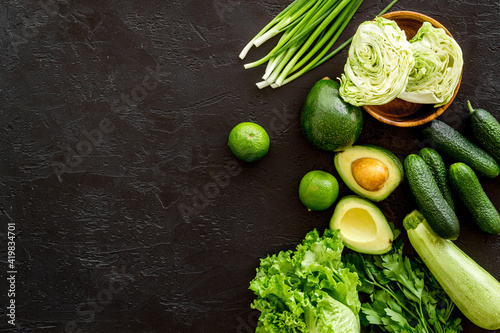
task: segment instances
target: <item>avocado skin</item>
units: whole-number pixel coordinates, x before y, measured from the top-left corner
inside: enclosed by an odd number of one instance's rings
[[[496,118],[487,111],[483,109],[475,109],[471,114],[471,125],[474,135],[477,140],[485,149],[489,153],[497,160],[495,161],[500,161],[500,124]]]
[[[484,191],[475,173],[468,165],[459,162],[451,165],[449,169],[449,177],[452,185],[461,200],[470,212],[479,228],[488,233],[494,235],[500,234],[500,214],[490,200]]]
[[[453,240],[458,238],[460,230],[459,222],[455,213],[443,196],[426,162],[419,156],[415,154],[411,154],[405,159],[404,166],[410,188],[419,209],[435,233],[442,238]]]
[[[423,128],[422,132],[426,138],[428,138],[434,146],[436,150],[443,152],[457,161],[462,162],[468,165],[479,174],[486,177],[493,178],[497,177],[500,172],[500,167],[493,157],[473,143],[471,142],[461,134],[450,126],[443,122],[435,119]]]
[[[363,125],[363,116],[360,108],[347,103],[340,97],[339,92],[340,84],[328,78],[324,78],[316,83],[312,88],[309,93],[304,104],[301,115],[301,128],[307,140],[316,147],[322,150],[333,152],[341,151],[355,143],[361,133]]]

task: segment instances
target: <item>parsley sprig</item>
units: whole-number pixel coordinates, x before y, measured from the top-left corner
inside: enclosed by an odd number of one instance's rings
[[[381,256],[365,255],[354,253],[346,254],[343,258],[347,266],[358,273],[361,283],[358,291],[368,293],[370,301],[362,304],[360,316],[363,326],[376,325],[386,332],[405,333],[457,333],[462,331],[461,318],[454,316],[453,310],[455,306],[424,264],[418,257],[414,259],[403,255],[403,244],[402,240],[396,240],[392,251]]]

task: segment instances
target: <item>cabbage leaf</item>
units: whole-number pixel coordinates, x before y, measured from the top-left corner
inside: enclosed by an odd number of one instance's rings
[[[341,75],[341,86],[339,91],[342,98],[347,102],[356,106],[367,105],[380,105],[388,103],[405,91],[410,73],[414,64],[414,59],[410,44],[406,37],[405,32],[400,29],[395,21],[379,17],[374,20],[363,22],[359,27],[353,38],[349,51],[347,61],[344,68],[345,73]]]
[[[463,57],[461,48],[453,38],[447,35],[443,29],[434,27],[428,22],[424,22],[422,26],[414,37],[410,41],[411,48],[415,59],[415,65],[410,73],[408,83],[404,92],[399,97],[404,100],[415,103],[428,104],[433,104],[437,107],[447,104],[452,98],[456,88],[460,80],[463,64]]]

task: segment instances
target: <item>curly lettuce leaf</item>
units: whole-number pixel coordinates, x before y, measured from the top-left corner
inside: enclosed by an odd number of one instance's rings
[[[360,304],[358,296],[357,288],[359,281],[357,274],[348,269],[345,269],[341,259],[341,255],[344,247],[343,243],[339,240],[339,230],[326,229],[321,239],[316,231],[310,232],[305,238],[302,244],[298,246],[294,255],[294,259],[297,267],[296,274],[301,277],[306,279],[310,285],[319,284],[322,289],[328,291],[334,298],[347,306],[357,315],[360,309]]]
[[[443,29],[434,27],[428,22],[424,22],[422,26],[414,37],[410,41],[411,48],[415,59],[415,65],[410,73],[407,85],[405,91],[398,97],[404,100],[415,103],[428,104],[433,104],[437,107],[447,104],[452,98],[456,88],[460,80],[463,64],[463,56],[461,48],[453,38],[447,35]]]
[[[359,333],[359,313],[361,306],[356,288],[359,284],[358,275],[345,267],[341,260],[343,246],[338,230],[326,230],[322,237],[315,229],[307,234],[302,244],[298,245],[295,251],[283,251],[278,254],[269,255],[261,261],[255,277],[250,283],[250,289],[258,296],[251,306],[261,312],[256,332],[334,332]]]
[[[310,303],[309,299],[303,291],[299,288],[295,288],[293,278],[284,274],[273,275],[268,278],[261,278],[257,281],[254,280],[250,289],[258,291],[259,296],[252,305],[252,308],[259,310],[261,314],[259,318],[259,327],[262,332],[307,332],[307,327],[304,321],[304,307]]]
[[[339,91],[342,98],[347,102],[356,106],[367,105],[380,105],[388,103],[405,91],[410,72],[414,65],[413,53],[404,33],[394,21],[379,17],[372,21],[367,21],[361,24],[353,38],[349,51],[349,55],[340,80],[341,86]]]

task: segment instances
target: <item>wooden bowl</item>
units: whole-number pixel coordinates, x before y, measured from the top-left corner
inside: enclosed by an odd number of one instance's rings
[[[368,105],[362,106],[366,111],[375,118],[380,121],[387,124],[400,127],[412,127],[421,125],[431,121],[439,116],[447,109],[454,99],[459,89],[462,78],[462,74],[459,81],[452,98],[446,105],[436,108],[431,104],[418,104],[405,101],[398,98],[384,105]],[[382,15],[383,18],[394,20],[405,33],[408,40],[414,37],[416,33],[424,22],[430,22],[434,27],[441,28],[451,37],[453,37],[447,29],[442,24],[430,17],[416,12],[406,11],[394,11]]]

